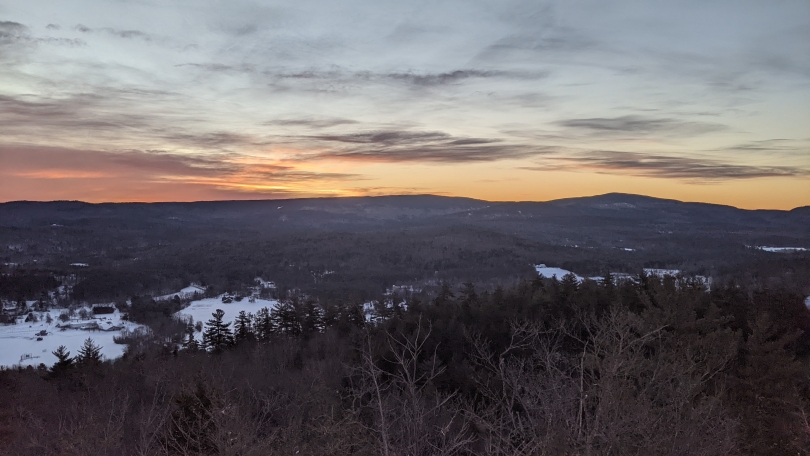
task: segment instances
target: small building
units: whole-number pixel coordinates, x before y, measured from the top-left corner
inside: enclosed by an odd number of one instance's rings
[[[92,307],[92,312],[94,315],[105,314],[111,314],[115,312],[116,308],[114,304],[94,304]]]

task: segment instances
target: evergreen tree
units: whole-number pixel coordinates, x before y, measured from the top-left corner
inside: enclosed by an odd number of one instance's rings
[[[441,289],[438,294],[434,301],[435,305],[443,305],[449,303],[451,299],[455,296],[452,291],[449,284],[445,280],[441,284]]]
[[[206,323],[206,328],[203,334],[203,345],[208,351],[217,352],[229,347],[233,344],[233,335],[229,325],[232,323],[223,323],[224,311],[218,309],[212,314],[213,318]]]
[[[28,311],[28,307],[26,302],[21,296],[17,301],[17,310],[18,314],[23,314]]]
[[[192,351],[198,351],[200,347],[195,337],[195,333],[196,331],[194,325],[188,324],[186,331],[186,335],[187,339],[183,345],[185,350]]]
[[[606,269],[602,278],[601,284],[605,289],[607,291],[611,293],[615,290],[615,282],[613,277],[611,273]]]
[[[54,377],[71,369],[74,365],[74,359],[70,356],[70,352],[66,348],[64,345],[60,345],[52,354],[57,357],[57,362],[51,367],[51,373]]]
[[[50,306],[50,298],[46,291],[42,291],[40,297],[35,306],[35,309],[42,312],[49,310]]]
[[[84,342],[83,346],[79,349],[78,355],[76,357],[76,364],[83,367],[96,366],[101,365],[102,358],[100,351],[102,347],[96,345],[91,338],[87,338]]]
[[[321,331],[323,328],[323,318],[321,310],[313,299],[307,299],[301,307],[302,318],[298,319],[301,321],[301,332],[306,335]]]
[[[564,275],[560,281],[560,285],[562,289],[562,295],[564,299],[570,298],[578,289],[579,282],[576,275],[569,273]]]
[[[322,323],[324,327],[330,327],[335,325],[339,322],[341,308],[333,302],[327,301],[325,303],[321,302],[322,318]]]
[[[468,306],[472,304],[477,301],[478,297],[473,283],[467,282],[462,285],[461,293],[463,294],[463,298],[462,303],[468,305]]]
[[[252,341],[256,339],[252,326],[253,315],[249,314],[244,311],[240,311],[235,322],[234,331],[234,338],[236,343],[244,341]]]
[[[339,323],[339,327],[342,331],[347,333],[354,327],[362,328],[365,324],[365,317],[362,304],[346,304],[341,310]]]
[[[253,319],[253,326],[255,334],[258,340],[264,342],[271,340],[277,329],[272,313],[266,306],[257,312]]]
[[[277,331],[282,334],[294,336],[297,336],[301,334],[301,327],[296,310],[297,298],[294,298],[292,302],[286,301],[280,302],[271,312],[271,314],[276,323]]]

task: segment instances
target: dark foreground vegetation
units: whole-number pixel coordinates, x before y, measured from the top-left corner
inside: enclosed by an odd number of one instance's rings
[[[234,329],[211,320],[204,330],[207,349],[188,342],[182,350],[156,341],[132,346],[125,358],[104,363],[87,354],[50,368],[0,371],[0,453],[19,455],[146,455],[153,454],[292,455],[435,455],[538,455],[581,454],[646,455],[807,454],[810,450],[810,370],[810,316],[799,293],[736,282],[715,283],[710,293],[697,281],[641,277],[638,283],[535,279],[505,290],[477,291],[475,286],[445,287],[432,299],[411,298],[403,305],[380,305],[385,318],[372,326],[358,317],[358,306],[344,304],[325,308],[314,301],[289,301],[271,315],[242,319]]]

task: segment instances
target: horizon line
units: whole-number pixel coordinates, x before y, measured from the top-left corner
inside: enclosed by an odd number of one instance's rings
[[[659,197],[641,194],[618,192],[609,192],[605,193],[582,196],[561,198],[548,200],[491,200],[460,196],[454,196],[426,193],[414,193],[382,195],[346,196],[325,196],[255,199],[229,199],[180,201],[110,201],[92,202],[80,200],[20,200],[0,201],[0,205],[20,203],[37,203],[41,204],[56,203],[78,203],[91,205],[128,204],[182,204],[254,202],[313,200],[334,200],[410,197],[427,197],[451,199],[461,199],[500,204],[517,203],[550,203],[571,200],[578,200],[610,196],[622,196],[648,198],[653,200],[675,202],[685,204],[699,204],[732,208],[745,211],[768,211],[789,212],[799,209],[810,208],[809,204],[788,209],[760,208],[747,209],[727,204],[715,203],[704,201],[690,201]]]

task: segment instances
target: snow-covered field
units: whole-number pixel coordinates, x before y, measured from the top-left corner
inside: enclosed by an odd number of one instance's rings
[[[571,273],[571,271],[555,267],[549,267],[544,264],[534,265],[538,275],[542,275],[546,278],[556,277],[559,281],[567,274]],[[586,279],[593,280],[600,283],[603,279],[602,277],[584,277],[574,273],[576,280],[580,283]],[[610,273],[616,278],[623,278],[627,274],[617,273]]]
[[[809,249],[802,247],[771,247],[759,246],[758,249],[769,252],[782,253],[788,253],[806,251]]]
[[[182,299],[195,297],[193,296],[198,293],[201,294],[205,293],[205,289],[203,287],[195,285],[191,285],[182,289],[178,292],[160,296],[152,298],[156,300],[167,300],[172,299],[175,295]]]
[[[223,303],[220,296],[216,298],[208,298],[192,302],[188,307],[175,314],[178,318],[186,318],[191,317],[195,323],[201,321],[205,324],[208,320],[212,319],[212,314],[218,309],[222,309],[224,313],[223,322],[233,322],[241,311],[254,314],[264,307],[272,309],[279,303],[275,300],[256,299],[252,304],[246,297],[241,302]],[[196,337],[201,340],[201,333],[197,332]]]
[[[572,272],[561,268],[549,267],[544,264],[534,265],[538,275],[541,275],[547,278],[551,278],[556,276],[557,279],[560,280],[566,275]],[[582,281],[583,278],[575,274],[578,281]]]
[[[80,348],[88,337],[92,339],[96,345],[101,346],[101,353],[105,359],[113,359],[121,356],[126,346],[113,343],[113,337],[120,334],[120,330],[103,330],[118,326],[131,330],[137,329],[139,325],[121,320],[118,310],[113,314],[100,315],[93,319],[87,320],[73,320],[68,323],[76,326],[93,322],[97,323],[101,330],[70,329],[61,330],[56,324],[66,325],[57,319],[63,309],[53,309],[48,312],[34,312],[41,320],[34,323],[27,323],[21,322],[15,325],[0,325],[0,366],[8,367],[16,365],[36,366],[43,362],[47,367],[53,366],[57,359],[52,353],[59,345],[65,345],[71,355],[75,356]],[[37,341],[36,334],[43,330],[47,331],[47,335],[43,336],[41,341]],[[50,324],[46,323],[45,319],[49,312],[54,322]]]

